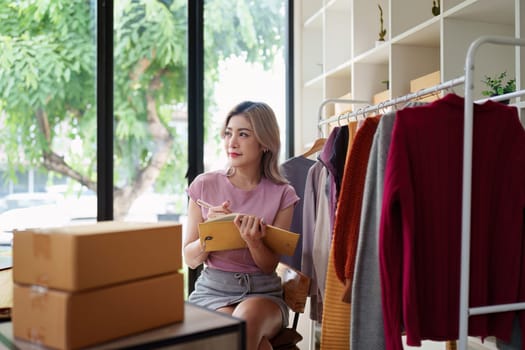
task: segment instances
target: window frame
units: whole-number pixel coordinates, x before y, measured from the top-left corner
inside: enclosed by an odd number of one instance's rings
[[[113,50],[114,46],[113,31],[114,0],[97,0],[97,83],[97,176],[98,180],[97,191],[97,221],[113,220],[113,158],[114,150],[113,144],[114,116],[113,109],[114,63]],[[188,184],[199,174],[204,171],[204,70],[204,0],[188,0],[188,108],[188,167],[187,176]],[[285,154],[286,158],[293,156],[294,152],[294,76],[293,61],[294,57],[293,0],[286,0],[287,17],[285,47],[286,56],[285,60],[286,84],[286,135]],[[188,285],[191,291],[199,271],[190,269]]]

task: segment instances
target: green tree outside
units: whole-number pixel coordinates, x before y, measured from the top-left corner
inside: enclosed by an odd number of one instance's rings
[[[73,180],[96,192],[97,187],[96,168],[96,114],[95,91],[96,82],[95,15],[94,0],[26,0],[14,1],[0,0],[0,139],[0,159],[4,152],[9,179],[16,180],[15,172],[31,167],[40,168],[52,174]],[[172,121],[174,112],[184,113],[186,109],[187,19],[187,0],[115,0],[114,46],[115,190],[115,219],[125,216],[133,202],[150,187],[161,193],[182,193],[186,185],[185,174],[187,169],[186,142]],[[280,0],[210,0],[206,2],[205,48],[205,59],[207,112],[213,105],[213,87],[218,75],[219,62],[231,56],[242,56],[249,62],[258,62],[267,68],[281,51],[283,40],[281,19],[284,12],[284,2]]]

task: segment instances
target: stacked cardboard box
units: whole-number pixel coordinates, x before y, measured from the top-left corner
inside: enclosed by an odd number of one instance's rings
[[[182,229],[179,223],[146,223],[100,222],[95,224],[49,229],[35,229],[15,232],[13,246],[13,333],[15,337],[60,349],[75,349],[92,345],[182,320],[184,316],[183,277],[179,272],[182,267]]]
[[[351,112],[352,110],[352,104],[337,102],[338,103],[334,103],[334,115],[338,116],[339,115],[347,112]],[[338,97],[338,99],[352,99],[352,94],[350,93],[345,94],[345,95]]]
[[[421,90],[426,89],[439,84],[440,82],[440,70],[433,72],[414,79],[410,81],[410,92],[415,93]],[[440,93],[436,94],[432,94],[421,98],[418,100],[425,102],[431,102],[436,100],[440,98]]]

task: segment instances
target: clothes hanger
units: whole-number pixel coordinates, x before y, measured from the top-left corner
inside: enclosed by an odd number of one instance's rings
[[[343,115],[343,113],[341,113],[337,118],[337,123],[338,127],[341,127],[342,126],[341,121],[341,119]]]
[[[323,147],[327,139],[320,137],[322,138],[317,138],[309,149],[302,154],[303,155],[301,156],[306,158],[320,151]]]
[[[368,110],[374,106],[368,105],[362,108],[361,114],[363,119],[361,120],[365,120],[369,115],[370,117],[371,110]]]
[[[438,87],[437,84],[432,94],[432,97],[433,95],[435,99],[440,99],[441,97],[441,91]]]
[[[377,104],[376,108],[377,106],[376,111],[376,115],[379,115],[380,113],[380,111],[384,103],[382,102],[384,101],[381,101]]]

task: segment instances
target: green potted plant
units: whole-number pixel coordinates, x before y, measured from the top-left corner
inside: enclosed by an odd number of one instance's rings
[[[383,11],[382,7],[378,4],[380,19],[380,28],[378,41],[380,42],[384,42],[385,40],[385,36],[387,31],[385,27],[384,29]]]
[[[488,89],[482,91],[482,95],[487,96],[496,96],[512,92],[514,92],[516,88],[516,83],[515,79],[507,79],[507,72],[505,71],[497,75],[493,76],[489,76],[485,75],[484,79],[482,81],[487,87]],[[508,102],[507,100],[502,102]]]
[[[434,16],[438,16],[440,13],[440,0],[433,0],[432,13]]]

